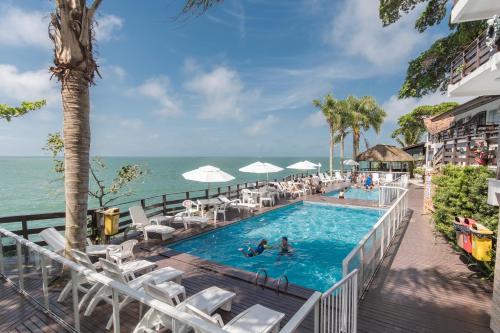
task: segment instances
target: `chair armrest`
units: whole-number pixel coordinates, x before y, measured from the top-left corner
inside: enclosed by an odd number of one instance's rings
[[[213,323],[218,325],[222,328],[224,325],[223,321],[220,315],[217,313],[211,316],[203,312],[197,308],[189,304],[185,304],[186,308],[190,310],[189,311],[203,319],[207,320]]]

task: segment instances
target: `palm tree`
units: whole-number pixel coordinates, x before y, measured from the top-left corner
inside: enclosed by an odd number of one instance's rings
[[[329,142],[330,146],[329,153],[329,170],[330,176],[332,176],[333,168],[335,138],[335,134],[338,128],[338,125],[340,120],[339,113],[335,112],[335,111],[338,106],[338,101],[334,98],[332,94],[327,94],[324,98],[324,103],[320,100],[313,100],[313,105],[320,110],[323,114],[328,125],[329,131]]]
[[[66,256],[70,256],[70,249],[83,249],[85,245],[89,179],[90,122],[89,124],[90,105],[89,88],[94,82],[95,74],[99,75],[98,66],[94,58],[93,37],[94,16],[103,0],[95,0],[87,7],[87,0],[54,0],[55,8],[49,23],[49,36],[54,45],[54,65],[49,69],[61,83],[61,93],[63,109],[63,120],[65,180],[65,190],[66,212],[65,218]],[[222,0],[186,0],[182,13],[186,14],[192,12],[200,14]]]
[[[352,121],[353,115],[346,100],[341,100],[336,103],[336,106],[334,112],[338,115],[337,134],[335,138],[335,143],[340,143],[340,168],[343,173],[344,154],[345,142],[345,137],[351,132],[349,131]]]
[[[355,160],[359,152],[359,145],[362,130],[367,131],[371,128],[378,134],[381,126],[386,115],[385,111],[381,108],[373,97],[369,96],[365,96],[361,98],[358,98],[354,96],[349,96],[346,100],[352,117],[350,127],[352,131],[353,139],[353,159]]]

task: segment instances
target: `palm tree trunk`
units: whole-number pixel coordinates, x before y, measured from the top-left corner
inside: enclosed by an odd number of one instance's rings
[[[353,160],[356,160],[357,156],[359,153],[359,144],[360,134],[359,129],[353,129]]]
[[[329,163],[329,171],[330,177],[332,177],[333,167],[333,163],[334,145],[334,134],[333,129],[330,129],[330,144]]]
[[[344,138],[343,134],[340,138],[340,164],[341,172],[345,171],[344,170]]]
[[[66,210],[66,226],[65,230],[66,246],[66,256],[70,256],[70,249],[84,249],[87,230],[87,206],[89,182],[89,159],[90,141],[89,100],[89,85],[82,72],[75,71],[63,79],[61,91],[64,111],[64,135],[65,157],[65,188]]]

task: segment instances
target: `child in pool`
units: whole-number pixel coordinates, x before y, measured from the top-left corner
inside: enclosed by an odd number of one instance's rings
[[[255,249],[251,247],[250,246],[247,250],[247,252],[244,252],[243,248],[240,248],[239,251],[242,252],[245,257],[253,257],[259,255],[263,253],[265,249],[269,249],[271,247],[267,245],[268,243],[266,239],[262,239],[261,241]]]

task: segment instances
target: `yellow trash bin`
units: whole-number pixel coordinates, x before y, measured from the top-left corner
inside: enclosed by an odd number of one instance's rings
[[[489,229],[479,223],[475,223],[470,228],[472,235],[472,256],[479,261],[491,261],[492,247],[492,238],[493,232]]]
[[[110,236],[114,235],[118,233],[119,221],[119,208],[109,208],[103,212],[104,218],[104,233],[106,236]]]

